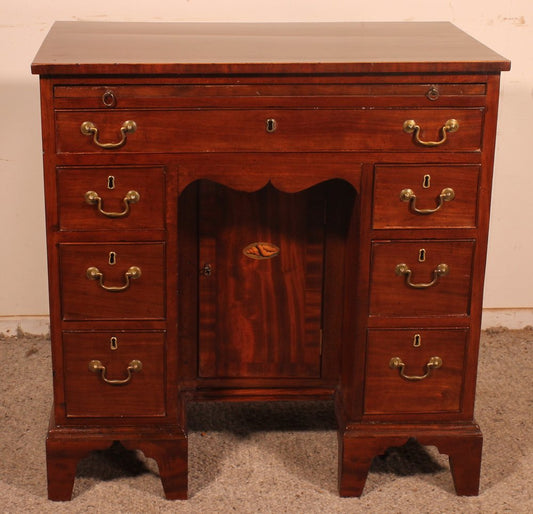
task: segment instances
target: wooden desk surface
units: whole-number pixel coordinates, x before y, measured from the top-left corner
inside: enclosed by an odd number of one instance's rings
[[[496,72],[510,69],[510,62],[448,22],[320,23],[136,23],[110,22],[56,22],[41,47],[32,64],[32,73],[44,75],[87,74],[143,74],[290,73],[369,73]]]

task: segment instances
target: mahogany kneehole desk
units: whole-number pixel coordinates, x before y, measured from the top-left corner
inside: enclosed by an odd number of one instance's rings
[[[344,497],[361,495],[372,458],[412,437],[449,455],[457,494],[478,494],[482,440],[473,412],[500,75],[511,63],[447,23],[222,24],[109,23],[59,22],[54,25],[32,65],[33,73],[40,74],[54,384],[54,406],[46,447],[50,499],[70,500],[78,459],[117,440],[156,459],[167,498],[187,498],[186,403],[193,400],[266,401],[334,398],[339,426],[339,491]]]

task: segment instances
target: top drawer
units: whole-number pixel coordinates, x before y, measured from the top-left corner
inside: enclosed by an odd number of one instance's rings
[[[196,152],[311,152],[331,151],[430,152],[438,151],[465,152],[480,152],[484,108],[404,109],[316,109],[206,109],[184,110],[56,110],[56,152],[61,153],[173,153]]]

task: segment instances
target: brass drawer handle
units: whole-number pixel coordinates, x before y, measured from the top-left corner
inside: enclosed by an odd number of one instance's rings
[[[395,273],[399,276],[405,275],[406,279],[406,284],[411,287],[417,289],[423,289],[428,288],[436,284],[439,278],[439,277],[447,275],[449,272],[449,266],[444,263],[439,264],[433,271],[433,280],[428,283],[415,283],[411,282],[411,276],[412,272],[408,265],[404,263],[399,263],[395,269]]]
[[[392,369],[399,369],[399,375],[403,378],[410,381],[419,381],[429,377],[432,369],[437,369],[441,367],[443,363],[441,358],[437,356],[430,358],[427,364],[425,365],[426,371],[424,375],[407,375],[404,373],[405,365],[400,357],[394,357],[390,359],[389,366]]]
[[[123,385],[128,383],[132,380],[133,373],[140,372],[142,369],[142,365],[141,361],[134,359],[128,364],[127,369],[127,377],[124,379],[108,379],[106,376],[106,367],[98,360],[91,360],[88,366],[90,371],[94,373],[99,373],[103,381],[108,384],[113,385]]]
[[[112,212],[104,211],[102,207],[102,198],[94,191],[87,191],[85,194],[85,200],[87,204],[92,205],[96,205],[99,212],[105,216],[111,218],[118,218],[125,217],[129,213],[130,209],[130,205],[139,202],[140,198],[140,194],[136,191],[130,190],[123,199],[124,206],[124,210],[121,212]]]
[[[459,124],[457,120],[453,119],[448,119],[445,123],[441,130],[441,139],[438,141],[422,141],[419,136],[420,132],[420,126],[416,124],[415,120],[408,120],[404,121],[403,126],[403,131],[409,134],[414,134],[414,138],[417,143],[423,146],[429,147],[433,147],[441,145],[447,140],[447,134],[455,132],[459,129]]]
[[[120,132],[122,137],[120,141],[116,143],[102,143],[98,141],[98,129],[94,123],[90,121],[85,121],[81,124],[80,129],[82,134],[88,136],[93,136],[93,142],[101,148],[106,149],[111,149],[118,148],[125,144],[127,140],[127,134],[131,134],[135,132],[137,128],[135,121],[131,120],[127,120],[121,125]]]
[[[416,195],[412,189],[407,188],[400,191],[400,198],[402,202],[409,202],[409,207],[414,213],[425,215],[434,213],[441,209],[445,202],[452,201],[455,197],[455,191],[451,188],[444,188],[441,192],[438,198],[438,204],[436,208],[430,209],[420,209],[416,207]]]
[[[88,279],[93,280],[98,280],[99,286],[105,290],[111,292],[119,292],[124,291],[129,288],[131,281],[137,279],[141,276],[141,269],[136,266],[131,266],[124,275],[125,279],[125,284],[121,286],[107,286],[103,283],[104,279],[103,274],[97,267],[89,267],[86,271],[86,275]]]

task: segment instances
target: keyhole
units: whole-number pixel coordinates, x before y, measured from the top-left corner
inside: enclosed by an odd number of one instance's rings
[[[417,347],[416,348],[421,346],[421,335],[419,334],[415,334],[413,340],[413,347]]]
[[[427,188],[426,189],[430,187],[431,176],[429,174],[425,174],[423,180],[423,188]]]
[[[419,254],[418,261],[421,262],[425,262],[426,258],[426,250],[422,248],[422,249],[419,250]]]
[[[266,131],[269,133],[271,133],[275,131],[277,127],[277,123],[275,119],[267,119],[266,122]]]
[[[117,337],[114,337],[114,336],[110,338],[110,346],[111,350],[115,350],[118,349],[118,341]]]
[[[109,265],[115,265],[116,263],[116,252],[112,251],[109,254],[109,256],[108,261]]]
[[[204,277],[209,277],[212,275],[213,269],[212,271],[212,267],[210,264],[206,263],[207,264],[204,264],[200,270],[201,275],[206,276]]]
[[[111,190],[115,188],[115,177],[113,176],[109,176],[107,182],[107,188]]]

